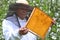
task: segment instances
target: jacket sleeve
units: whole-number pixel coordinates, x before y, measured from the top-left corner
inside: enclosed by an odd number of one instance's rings
[[[17,40],[15,39],[20,40],[21,39],[21,35],[18,33],[19,29],[19,27],[18,27],[14,24],[11,22],[7,20],[4,20],[2,23],[3,34],[5,38],[5,40]]]

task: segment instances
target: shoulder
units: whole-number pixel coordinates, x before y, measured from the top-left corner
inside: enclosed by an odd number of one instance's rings
[[[5,19],[1,22],[3,23],[7,23],[9,21]]]
[[[2,22],[2,25],[5,25],[12,24],[12,22],[8,20],[4,19]]]

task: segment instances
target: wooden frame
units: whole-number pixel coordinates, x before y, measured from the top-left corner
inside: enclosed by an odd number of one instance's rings
[[[52,18],[50,17],[45,13],[41,10],[39,8],[35,7],[32,12],[26,24],[26,26],[30,31],[31,32],[36,35],[42,38],[44,38],[48,30],[52,23]]]

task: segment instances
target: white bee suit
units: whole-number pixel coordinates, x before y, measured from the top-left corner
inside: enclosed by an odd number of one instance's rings
[[[17,22],[14,20],[16,20],[14,16],[10,17],[9,16],[6,20],[5,18],[2,24],[3,28],[3,34],[5,38],[5,40],[37,40],[37,36],[36,36],[29,32],[25,35],[20,35],[18,31],[19,31],[19,27],[17,26]],[[19,20],[19,24],[20,22],[21,27],[24,27],[26,23],[26,19],[22,20],[18,18]],[[8,19],[8,20],[7,21],[7,19]]]

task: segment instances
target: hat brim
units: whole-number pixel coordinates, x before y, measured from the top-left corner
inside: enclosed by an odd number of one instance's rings
[[[20,3],[15,3],[10,5],[9,6],[9,10],[16,11],[18,9],[23,9],[27,11],[32,11],[34,7],[24,4]]]

